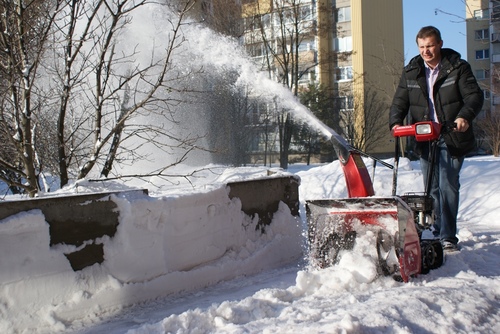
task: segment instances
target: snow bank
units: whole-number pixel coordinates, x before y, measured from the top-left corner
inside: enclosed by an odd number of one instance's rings
[[[2,270],[1,277],[9,277],[10,283],[0,288],[0,333],[48,333],[67,332],[83,334],[92,333],[295,333],[500,333],[500,248],[499,199],[500,175],[498,171],[500,159],[492,157],[466,158],[461,175],[461,199],[459,221],[460,252],[447,255],[445,265],[425,275],[420,275],[407,283],[396,282],[391,278],[377,276],[373,255],[366,252],[367,245],[373,245],[374,234],[367,233],[356,241],[353,251],[344,253],[338,265],[321,270],[310,269],[301,259],[277,266],[280,257],[296,255],[304,239],[296,229],[305,222],[297,222],[286,205],[280,205],[268,230],[262,235],[242,227],[248,238],[245,244],[229,249],[220,258],[187,270],[173,271],[148,280],[132,282],[142,275],[136,268],[150,268],[147,257],[136,257],[127,273],[125,263],[116,263],[114,269],[132,281],[124,282],[112,276],[104,266],[94,265],[76,273],[67,271],[68,276],[51,274],[70,266],[61,258],[61,250],[47,248],[47,237],[38,244],[28,241],[31,233],[42,235],[49,228],[37,212],[27,212],[0,222],[3,231],[17,238],[15,243],[9,236],[1,239],[0,248],[5,255],[18,256],[19,267],[12,273]],[[119,203],[128,212],[119,218],[136,217],[135,226],[127,226],[128,231],[151,228],[151,236],[126,247],[136,250],[154,248],[161,238],[153,219],[145,219],[146,207],[166,212],[169,201],[192,202],[202,193],[209,195],[218,191],[213,179],[238,181],[248,178],[261,178],[263,173],[252,168],[230,169],[218,174],[212,171],[182,191],[167,184],[160,190],[148,189],[156,195],[146,203],[142,200]],[[290,170],[301,178],[300,199],[345,198],[345,184],[339,163],[316,166],[291,165]],[[423,184],[419,163],[404,159],[400,161],[399,193],[421,191]],[[392,188],[392,170],[377,167],[374,184],[378,196],[390,196]],[[34,260],[21,255],[28,246],[45,263],[36,270],[46,270],[50,275],[35,277]],[[123,239],[124,228],[112,239],[102,240],[107,252],[114,250]],[[32,283],[24,280],[22,287],[12,277],[16,275],[34,276]],[[187,289],[204,286],[208,280],[216,282],[225,278],[238,277],[198,290]],[[161,293],[184,287],[186,292],[161,298]],[[21,235],[11,224],[25,224],[29,233]],[[126,307],[134,301],[150,297],[156,299]],[[37,304],[31,300],[32,296],[42,299],[38,294],[50,297]],[[272,268],[253,275],[243,273],[267,267]],[[243,222],[255,226],[255,220],[244,217]],[[67,296],[59,305],[53,296]],[[222,196],[229,206],[240,204]],[[4,256],[0,260],[3,269],[8,257]],[[190,253],[192,244],[182,248]],[[159,260],[149,253],[156,266]],[[301,219],[305,219],[303,203]],[[216,212],[206,209],[199,212]]]
[[[152,197],[147,196],[121,197],[113,196],[112,200],[118,205],[119,222],[116,234],[112,237],[105,236],[94,242],[103,244],[104,262],[74,272],[64,254],[75,250],[76,246],[68,245],[50,246],[49,225],[40,209],[12,216],[0,222],[0,250],[3,255],[0,260],[0,332],[5,333],[20,331],[42,330],[45,326],[48,332],[65,330],[67,324],[79,319],[114,312],[126,306],[178,292],[202,288],[220,281],[277,267],[299,258],[302,254],[302,227],[299,219],[291,214],[288,206],[281,203],[270,224],[263,233],[256,226],[259,220],[258,215],[252,218],[241,211],[241,201],[237,198],[229,199],[229,187],[221,186],[202,192],[195,192],[174,196]]]

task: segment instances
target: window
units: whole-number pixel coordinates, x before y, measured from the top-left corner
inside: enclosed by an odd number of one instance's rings
[[[313,19],[313,8],[309,5],[305,5],[307,6],[301,6],[299,9],[299,20],[301,21],[305,21]]]
[[[349,37],[336,38],[335,41],[335,51],[340,52],[345,52],[352,51],[352,36],[347,36]]]
[[[481,80],[488,79],[490,76],[490,70],[485,69],[475,70],[475,75],[477,80]]]
[[[347,66],[349,67],[341,67],[337,69],[336,78],[337,81],[342,81],[351,80],[353,79],[353,75],[352,66]]]
[[[475,40],[484,40],[489,38],[489,30],[487,29],[482,29],[480,30],[475,30]]]
[[[336,101],[336,105],[337,109],[342,110],[354,109],[354,101],[353,96],[340,96],[335,99]]]
[[[252,57],[259,57],[263,56],[264,52],[264,48],[263,50],[264,45],[262,44],[250,44],[246,45],[246,50],[248,54]]]
[[[485,49],[483,50],[476,50],[476,54],[475,59],[477,60],[484,59],[488,59],[489,57],[489,49]]]
[[[490,91],[488,90],[483,90],[484,98],[487,100],[489,100],[491,95]]]
[[[340,7],[342,8],[338,8],[337,13],[336,22],[344,22],[351,21],[351,7]]]
[[[300,85],[305,86],[309,84],[314,82],[316,79],[314,70],[312,70],[310,71],[304,72],[300,77],[298,82],[299,84]]]
[[[492,10],[490,20],[492,22],[496,22],[500,21],[500,2],[498,1],[493,0],[492,2],[491,0],[491,6]]]
[[[282,8],[280,15],[276,15],[275,17],[275,21],[274,25],[278,27],[284,25],[284,26],[288,26],[292,25],[296,22],[298,18],[295,12],[296,11],[291,8]]]
[[[477,19],[488,19],[489,17],[489,10],[487,9],[482,9],[480,10],[475,10],[474,13],[474,17]]]
[[[271,16],[270,14],[266,14],[262,16],[261,20],[263,28],[269,28],[271,25]]]
[[[300,42],[298,50],[300,52],[309,51],[314,49],[314,40],[305,40]]]
[[[247,31],[251,31],[258,28],[258,24],[257,26],[256,21],[255,17],[248,17],[244,18],[244,30]]]

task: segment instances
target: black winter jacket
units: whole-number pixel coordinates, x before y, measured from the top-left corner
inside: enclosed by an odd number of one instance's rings
[[[453,123],[456,118],[463,118],[467,120],[470,126],[466,132],[449,132],[443,136],[451,156],[463,156],[475,147],[475,140],[472,125],[472,121],[481,111],[484,99],[483,93],[476,80],[467,61],[461,59],[460,54],[450,49],[441,49],[441,68],[434,86],[434,100],[436,112],[440,123],[445,124]],[[397,124],[403,124],[404,120],[409,113],[408,123],[410,124],[430,119],[427,95],[427,85],[424,62],[420,55],[412,58],[404,69],[391,106],[389,120],[390,129]],[[418,145],[415,151],[420,152]]]

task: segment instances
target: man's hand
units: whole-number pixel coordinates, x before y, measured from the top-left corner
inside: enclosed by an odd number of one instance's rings
[[[463,118],[457,118],[456,120],[455,118],[456,129],[455,127],[454,131],[459,132],[464,132],[469,128],[469,124],[467,120]]]

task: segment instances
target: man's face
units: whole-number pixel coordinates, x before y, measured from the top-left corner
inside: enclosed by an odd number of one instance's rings
[[[419,49],[420,54],[423,59],[426,63],[432,67],[434,67],[438,65],[441,59],[441,49],[444,41],[437,42],[435,36],[431,36],[424,38],[418,38],[417,42]]]

